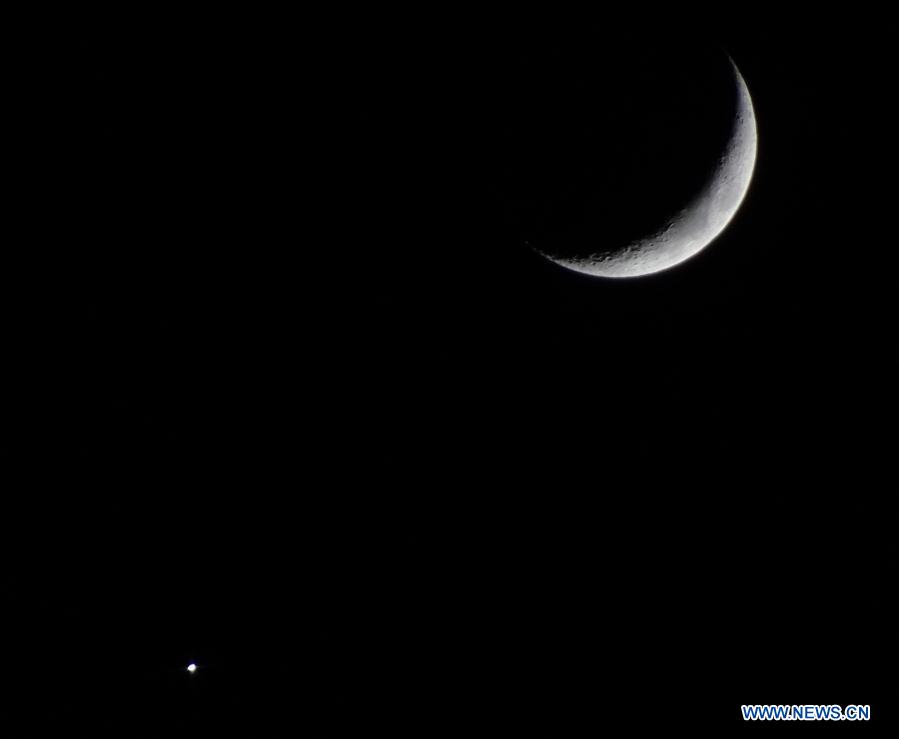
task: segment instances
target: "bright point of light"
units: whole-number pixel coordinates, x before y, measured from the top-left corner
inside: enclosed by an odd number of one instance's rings
[[[192,663],[191,663],[186,668],[189,673],[194,673],[197,669],[197,668],[196,664]]]

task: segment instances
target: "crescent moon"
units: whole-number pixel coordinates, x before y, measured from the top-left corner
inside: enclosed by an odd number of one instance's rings
[[[730,136],[707,181],[700,191],[661,228],[653,233],[617,247],[582,256],[558,256],[537,248],[543,256],[566,268],[589,275],[613,278],[639,277],[666,270],[679,264],[699,253],[722,233],[735,215],[747,193],[754,170],[757,152],[757,129],[752,101],[745,81],[733,61],[729,59],[737,91],[737,103]]]

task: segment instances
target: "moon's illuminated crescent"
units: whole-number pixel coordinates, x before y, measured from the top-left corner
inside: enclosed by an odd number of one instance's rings
[[[751,97],[742,75],[731,59],[731,65],[737,90],[737,103],[730,137],[705,185],[689,202],[667,221],[666,225],[651,234],[625,244],[582,256],[557,256],[539,248],[541,254],[564,267],[590,275],[614,278],[637,277],[668,269],[696,255],[722,233],[737,211],[747,192],[753,172],[757,153],[757,129]]]

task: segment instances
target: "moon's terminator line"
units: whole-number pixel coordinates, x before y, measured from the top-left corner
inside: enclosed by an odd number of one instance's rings
[[[704,187],[661,228],[655,232],[626,244],[583,256],[555,255],[543,248],[537,250],[549,259],[569,269],[590,275],[614,278],[637,277],[668,269],[685,261],[702,250],[724,231],[741,204],[748,190],[754,169],[757,151],[757,131],[753,105],[746,83],[733,61],[729,60],[737,90],[737,102],[731,135]]]

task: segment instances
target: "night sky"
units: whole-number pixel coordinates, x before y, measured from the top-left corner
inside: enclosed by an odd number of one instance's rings
[[[648,18],[392,14],[380,9],[341,18],[96,18],[21,56],[13,66],[12,217],[0,268],[4,370],[1,604],[5,635],[0,730],[4,736],[491,736],[595,736],[626,718],[632,727],[724,736],[745,729],[738,706],[751,703],[871,704],[874,730],[898,722],[896,487],[897,349],[894,21],[870,18],[789,18],[765,11],[650,24]],[[565,270],[530,249],[535,240],[620,235],[699,182],[729,103],[704,85],[704,60],[731,55],[752,93],[760,138],[750,193],[727,230],[701,254],[670,271],[632,280],[596,279]]]

